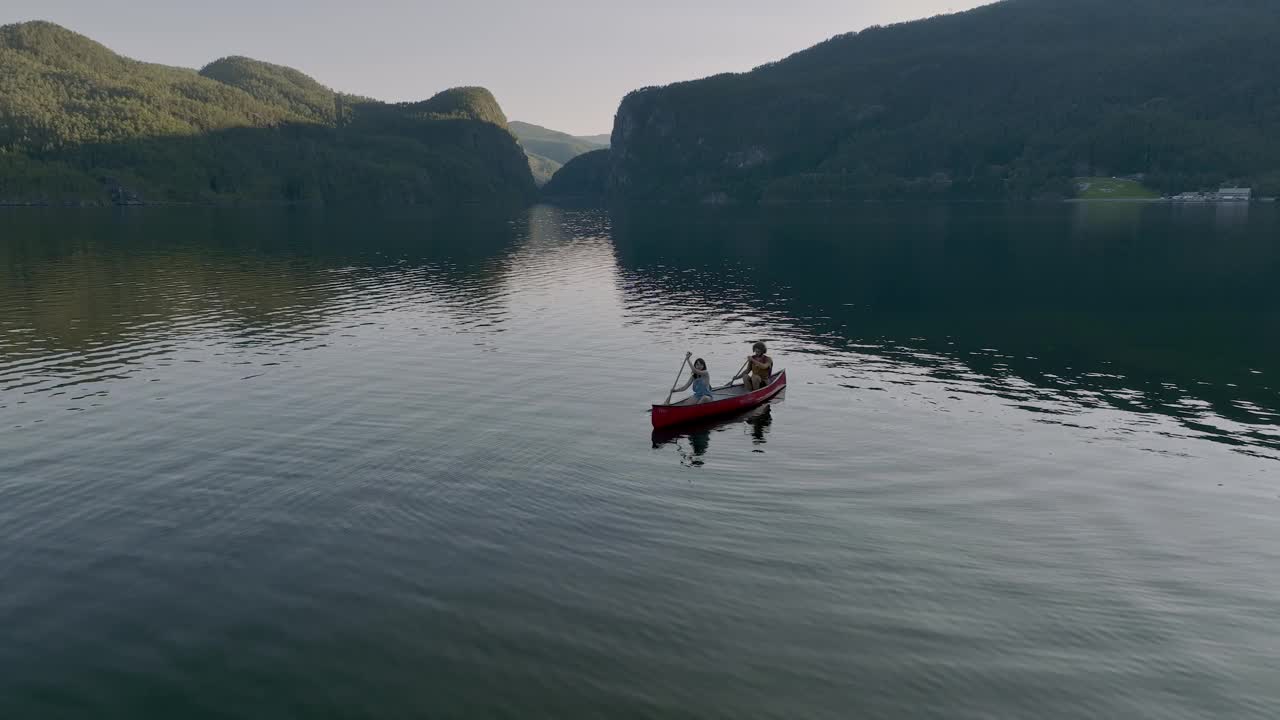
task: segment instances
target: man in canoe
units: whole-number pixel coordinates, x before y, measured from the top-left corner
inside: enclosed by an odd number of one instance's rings
[[[756,342],[753,346],[753,355],[748,357],[746,365],[741,373],[732,380],[743,379],[744,385],[749,392],[761,389],[767,384],[772,373],[773,361],[766,353],[767,349],[763,342]]]

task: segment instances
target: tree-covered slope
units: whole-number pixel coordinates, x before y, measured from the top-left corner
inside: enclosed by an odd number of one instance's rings
[[[336,93],[305,74],[294,69],[238,56],[220,59],[205,66],[198,73],[202,76],[245,91],[253,97],[273,106],[286,108],[294,114],[319,122],[335,122]]]
[[[546,184],[561,168],[561,164],[549,159],[531,152],[526,149],[525,151],[530,169],[536,184],[540,187]]]
[[[90,142],[108,142],[146,135],[190,134],[240,126],[264,126],[305,119],[284,107],[261,101],[237,89],[198,75],[197,71],[139,62],[118,56],[101,45],[50,23],[34,22],[0,27],[0,146],[38,151]]]
[[[441,207],[474,202],[516,205],[531,202],[536,192],[522,150],[505,128],[505,117],[491,93],[480,88],[456,88],[419,103],[388,104],[337,94],[296,70],[243,58],[223,58],[199,72],[129,60],[86,38],[49,23],[38,22],[0,27],[0,202],[93,202],[116,201],[423,204]]]
[[[577,156],[607,146],[587,138],[578,137],[525,122],[514,121],[509,124],[509,128],[526,150],[554,161],[562,165]]]
[[[1073,176],[1145,173],[1149,185],[1168,191],[1241,181],[1273,194],[1280,183],[1280,90],[1275,73],[1280,64],[1280,14],[1269,0],[1008,0],[972,11],[844,35],[756,70],[634,92],[625,98],[615,120],[610,188],[615,195],[635,200],[678,202],[721,200],[774,203],[843,202],[899,197],[1022,198],[1071,192]]]
[[[541,184],[547,181],[566,163],[578,156],[608,146],[608,141],[600,142],[600,136],[580,137],[571,135],[526,122],[512,121],[508,126],[513,135],[518,139],[529,157],[530,165],[536,180]]]
[[[610,166],[610,153],[606,147],[585,153],[573,158],[557,171],[551,179],[542,188],[543,197],[549,199],[601,199],[603,195]]]
[[[471,120],[490,123],[506,129],[508,124],[506,117],[495,97],[487,89],[479,87],[459,87],[444,91],[425,101],[414,103],[402,103],[394,106],[401,112],[411,117],[429,120],[450,119]]]

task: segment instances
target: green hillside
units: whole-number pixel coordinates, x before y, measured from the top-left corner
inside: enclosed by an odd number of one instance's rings
[[[530,169],[536,184],[540,187],[544,185],[561,169],[562,165],[554,161],[531,152],[526,149],[525,151]]]
[[[460,87],[446,90],[427,100],[420,102],[399,104],[395,106],[400,112],[408,116],[424,120],[471,120],[489,123],[504,128],[508,126],[507,119],[495,97],[487,89],[479,87]]]
[[[1262,196],[1280,192],[1280,88],[1274,78],[1280,63],[1280,14],[1265,0],[1071,0],[1008,0],[972,11],[843,35],[756,70],[633,92],[625,98],[616,116],[610,186],[615,197],[652,202],[843,203],[914,197],[965,199],[1022,199],[1073,195],[1075,177],[1145,175],[1148,186],[1166,192],[1235,183],[1253,186]]]
[[[528,123],[514,121],[510,123],[510,129],[526,150],[556,162],[562,165],[578,155],[605,147],[607,143],[602,144],[587,138],[582,138]]]
[[[276,107],[286,108],[293,114],[319,122],[330,123],[335,121],[335,92],[306,75],[294,69],[242,57],[227,57],[211,63],[200,70],[199,75],[242,90],[255,98]]]
[[[49,22],[0,26],[0,202],[93,202],[337,203],[418,204],[444,207],[477,202],[516,206],[531,201],[536,191],[522,152],[505,128],[506,119],[492,94],[480,88],[456,88],[419,103],[388,104],[337,94],[297,70],[239,57],[216,60],[201,71],[144,63],[121,57],[101,45]]]
[[[608,146],[608,136],[578,137],[532,124],[513,120],[509,125],[510,132],[517,137],[529,158],[530,165],[535,178],[540,185],[548,181],[560,167],[579,155]]]
[[[0,147],[39,151],[89,142],[108,142],[140,136],[190,134],[242,126],[266,126],[305,119],[285,107],[263,102],[235,88],[203,77],[193,70],[143,63],[120,57],[99,44],[50,23],[36,22],[0,27],[0,118]]]

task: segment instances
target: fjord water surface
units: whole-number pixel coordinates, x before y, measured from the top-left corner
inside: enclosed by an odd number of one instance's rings
[[[843,214],[722,213],[680,217],[539,207],[512,221],[343,213],[168,210],[0,213],[0,718],[618,717],[711,718],[1264,718],[1280,707],[1280,362],[1280,224],[1273,209],[1113,205],[1029,209],[881,207]],[[670,434],[651,434],[645,409],[663,398],[686,348],[707,359],[717,382],[734,372],[754,339],[764,339],[792,382],[784,397],[758,413]]]

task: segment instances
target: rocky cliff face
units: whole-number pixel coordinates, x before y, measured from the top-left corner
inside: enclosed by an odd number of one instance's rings
[[[727,75],[663,88],[649,88],[631,93],[622,102],[616,116],[611,148],[612,154],[607,186],[610,196],[619,199],[666,204],[696,204],[711,205],[753,203],[759,200],[761,186],[777,168],[778,153],[772,149],[767,134],[756,135],[748,132],[728,132],[717,116],[724,110],[693,101],[702,83],[735,84],[740,76]]]
[[[687,204],[719,204],[738,201],[742,183],[764,170],[770,157],[768,150],[760,144],[734,142],[706,124],[698,112],[680,107],[682,86],[667,88],[649,88],[631,93],[623,100],[617,113],[611,143],[610,167],[606,185],[611,197],[664,203]]]

